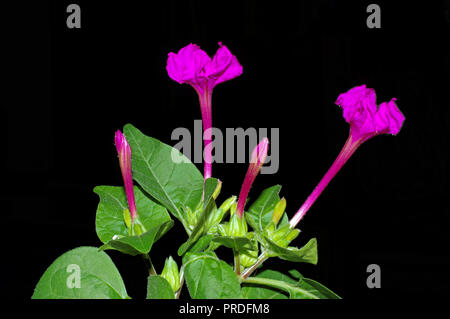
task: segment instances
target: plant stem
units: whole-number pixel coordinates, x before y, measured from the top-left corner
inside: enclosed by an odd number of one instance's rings
[[[269,258],[266,252],[263,252],[258,258],[254,265],[253,265],[245,270],[241,276],[241,279],[245,281],[263,262]]]
[[[184,267],[181,267],[180,272],[180,287],[178,291],[177,291],[175,295],[175,299],[179,299],[183,286],[184,282]]]
[[[241,273],[240,270],[241,266],[240,263],[240,259],[239,252],[235,250],[233,250],[234,256],[235,272],[239,277]]]
[[[142,255],[145,262],[146,263],[149,270],[149,275],[156,275],[157,273],[154,267],[149,255],[148,254],[144,254]]]

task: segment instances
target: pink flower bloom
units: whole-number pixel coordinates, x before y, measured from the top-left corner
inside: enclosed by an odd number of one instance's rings
[[[350,89],[348,92],[340,94],[335,103],[343,108],[343,115],[345,120],[350,124],[351,134],[355,140],[362,139],[364,141],[376,135],[389,133],[395,135],[399,132],[405,118],[398,108],[395,103],[396,99],[394,97],[391,101],[382,103],[377,108],[375,91],[370,88],[366,88],[366,84]]]
[[[205,160],[204,176],[205,180],[211,176],[212,164],[212,136],[212,131],[211,100],[213,88],[218,84],[232,79],[242,74],[243,70],[236,57],[232,55],[228,48],[219,41],[219,48],[212,59],[198,46],[194,44],[190,44],[178,51],[178,53],[169,53],[166,67],[169,77],[181,84],[186,83],[191,85],[196,91],[199,97],[201,109],[204,134]]]
[[[350,124],[350,131],[349,136],[343,148],[333,164],[290,222],[291,228],[295,227],[328,184],[361,144],[374,136],[381,134],[391,134],[396,135],[400,130],[405,119],[395,103],[396,99],[394,97],[391,101],[382,103],[377,108],[375,91],[370,88],[366,88],[366,84],[350,89],[348,92],[340,94],[335,103],[343,108],[343,118]]]
[[[131,149],[125,137],[119,129],[115,134],[115,143],[118,154],[121,171],[124,182],[126,195],[130,211],[131,217],[132,223],[137,216],[137,212],[135,202],[132,178],[131,157]]]
[[[246,200],[250,189],[254,181],[266,159],[268,151],[269,142],[267,138],[264,138],[255,148],[252,153],[252,157],[240,192],[236,213],[239,218],[241,218],[243,213]]]

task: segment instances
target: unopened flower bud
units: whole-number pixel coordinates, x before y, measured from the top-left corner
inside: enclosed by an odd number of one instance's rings
[[[290,241],[289,242],[289,243],[295,239],[296,238],[297,238],[300,232],[300,230],[296,228],[290,231],[286,237],[286,240]]]
[[[178,268],[177,264],[171,256],[168,256],[170,257],[166,259],[164,268],[161,274],[162,277],[168,281],[174,292],[174,293],[178,291],[180,288],[180,280]]]
[[[290,232],[290,226],[287,222],[287,224],[285,224],[278,229],[276,231],[269,235],[271,239],[275,242],[277,242],[281,239],[285,239],[286,235]]]
[[[131,224],[131,217],[130,213],[128,209],[123,209],[123,216],[124,222],[128,230],[130,230]]]
[[[231,208],[233,204],[235,204],[237,197],[235,196],[233,196],[224,201],[220,207],[221,210],[226,213]]]
[[[299,229],[293,229],[284,237],[277,240],[276,243],[278,245],[285,248],[288,247],[291,242],[299,235],[300,231]]]
[[[237,213],[240,219],[242,217],[244,212],[244,208],[247,198],[250,189],[253,183],[261,168],[264,163],[267,156],[269,144],[269,140],[267,138],[263,138],[259,144],[254,148],[250,162],[240,193],[237,208]]]
[[[146,232],[146,229],[144,225],[140,222],[139,217],[136,217],[134,221],[135,222],[131,224],[131,235],[135,236],[139,236]]]
[[[257,241],[253,241],[253,249],[249,250],[246,250],[240,253],[239,257],[240,259],[241,266],[246,267],[250,267],[256,263],[258,256],[258,243]],[[252,240],[254,238],[254,234],[253,232],[249,232],[246,236],[247,238]]]
[[[230,220],[228,230],[228,236],[237,237],[242,237],[246,235],[248,230],[247,223],[245,219],[246,218],[240,218],[237,214],[233,214],[230,218]]]
[[[222,187],[222,183],[219,179],[218,182],[218,183],[216,187],[212,196],[215,201],[220,193]]]
[[[207,227],[208,231],[213,230],[212,232],[216,232],[216,227],[222,220],[225,215],[229,210],[231,206],[235,203],[236,199],[236,196],[231,196],[233,197],[228,198],[216,211],[211,213],[209,216],[207,223]]]
[[[272,217],[272,221],[275,225],[276,226],[283,215],[285,211],[286,207],[286,202],[285,198],[282,198],[276,205],[273,212]]]

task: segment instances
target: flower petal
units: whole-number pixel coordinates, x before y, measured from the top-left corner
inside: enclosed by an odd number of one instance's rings
[[[219,42],[219,48],[216,53],[208,68],[208,75],[216,78],[214,84],[215,85],[232,79],[239,76],[243,73],[243,68],[240,64],[237,59],[230,51],[226,46]]]
[[[384,132],[395,135],[399,132],[402,126],[405,119],[404,115],[402,113],[398,108],[395,102],[397,98],[394,98],[390,101],[381,103],[377,112],[375,116],[375,123],[377,131]]]
[[[346,92],[339,95],[335,103],[341,107],[342,107],[344,119],[349,123],[355,120],[360,123],[364,123],[366,116],[361,117],[364,113],[368,112],[372,117],[375,115],[377,109],[376,104],[376,98],[375,91],[370,88],[366,88],[366,85],[362,85],[353,88]]]
[[[166,69],[170,78],[180,83],[188,83],[194,85],[199,81],[202,81],[202,75],[206,66],[210,63],[211,59],[199,46],[192,43],[179,50],[177,54],[171,52],[168,56]]]

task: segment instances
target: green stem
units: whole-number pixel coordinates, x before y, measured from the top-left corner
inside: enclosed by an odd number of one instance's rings
[[[149,275],[156,275],[157,273],[154,267],[149,255],[148,254],[144,254],[141,256],[143,256],[145,263],[146,263],[149,270]]]
[[[180,286],[179,290],[175,293],[175,299],[179,299],[183,286],[184,282],[184,267],[181,267],[180,272]]]
[[[293,291],[301,294],[309,298],[314,299],[319,299],[318,297],[303,289],[292,285],[282,281],[265,278],[257,277],[250,277],[242,280],[243,283],[252,284],[263,285],[271,287],[278,289],[280,289],[292,295]]]
[[[263,252],[258,258],[254,265],[253,265],[245,270],[241,276],[242,280],[246,280],[263,262],[269,258],[266,252]]]
[[[241,266],[240,263],[240,259],[239,252],[235,250],[233,250],[234,256],[235,272],[239,277],[241,273],[240,270]]]

